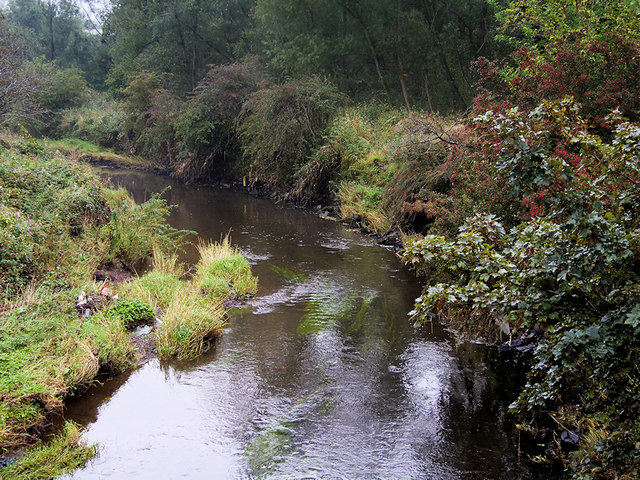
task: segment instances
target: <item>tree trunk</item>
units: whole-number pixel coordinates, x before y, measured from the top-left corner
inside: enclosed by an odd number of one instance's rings
[[[396,34],[396,55],[397,59],[398,67],[399,78],[403,96],[404,101],[408,112],[412,111],[405,80],[405,75],[402,58],[401,51],[401,41],[402,37],[401,32],[400,18],[402,5],[401,4],[401,0],[397,0]]]
[[[344,9],[360,26],[364,35],[372,57],[380,83],[383,87],[389,106],[393,106],[392,96],[389,88],[384,78],[379,56],[374,43],[369,33],[368,29],[361,16],[346,5],[346,4],[343,0],[342,5]]]
[[[54,16],[53,5],[51,0],[48,3],[48,16],[49,38],[50,42],[49,55],[49,60],[54,61],[56,56],[55,50],[54,31],[53,24]]]

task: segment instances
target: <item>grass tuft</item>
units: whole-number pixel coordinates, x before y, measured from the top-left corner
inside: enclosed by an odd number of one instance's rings
[[[219,243],[199,243],[198,248],[200,255],[200,260],[197,265],[194,280],[196,287],[212,298],[219,298],[220,294],[225,293],[221,280],[225,281],[228,286],[228,291],[225,296],[230,296],[236,298],[244,298],[248,295],[254,294],[257,290],[257,277],[253,276],[248,262],[239,251],[230,245],[228,236]]]
[[[74,422],[66,422],[63,433],[46,444],[29,449],[24,457],[9,466],[0,469],[0,477],[4,480],[47,480],[70,472],[83,466],[97,454],[97,446],[84,443],[81,438],[82,429]]]
[[[176,357],[182,360],[192,359],[203,353],[207,348],[210,341],[221,334],[225,322],[224,318],[225,310],[222,302],[213,302],[187,287],[176,292],[163,317],[156,334],[156,349],[159,356],[164,357]]]

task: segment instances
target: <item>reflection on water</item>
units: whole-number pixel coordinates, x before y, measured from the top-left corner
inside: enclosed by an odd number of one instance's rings
[[[103,445],[99,458],[69,478],[204,479],[489,479],[537,478],[540,474],[524,463],[518,467],[517,435],[504,411],[514,397],[515,379],[509,367],[495,361],[490,350],[478,345],[453,346],[440,328],[419,333],[411,329],[406,315],[419,291],[417,282],[389,251],[374,247],[367,238],[340,225],[238,193],[202,188],[188,188],[157,176],[121,172],[113,175],[140,200],[172,183],[168,201],[179,205],[170,218],[175,227],[198,230],[201,238],[217,240],[231,230],[232,242],[246,254],[260,280],[258,295],[230,318],[228,330],[214,348],[196,362],[165,364],[153,361],[127,376],[113,379],[68,406],[67,417],[88,425],[87,438]],[[185,261],[196,261],[194,248],[184,254]]]

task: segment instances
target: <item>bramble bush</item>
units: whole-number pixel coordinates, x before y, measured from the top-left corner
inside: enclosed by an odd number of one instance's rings
[[[243,158],[242,173],[249,176],[251,181],[259,180],[268,184],[290,188],[294,183],[297,173],[308,163],[313,151],[320,146],[326,129],[343,102],[343,98],[334,85],[316,76],[262,89],[251,94],[242,107],[238,120],[238,128],[242,144]]]
[[[250,59],[229,65],[213,67],[200,82],[183,105],[180,114],[175,120],[175,128],[178,139],[178,156],[175,171],[179,177],[190,180],[196,178],[218,176],[228,168],[230,162],[240,156],[238,136],[236,128],[236,119],[241,110],[243,103],[249,95],[268,83],[268,75],[258,60]]]
[[[173,96],[167,89],[163,88],[161,78],[156,74],[142,71],[134,75],[123,92],[125,99],[125,108],[127,115],[123,127],[128,142],[127,149],[130,153],[144,156],[162,165],[170,165],[175,155],[176,141],[174,122],[177,117],[182,102]]]
[[[443,237],[431,235],[408,244],[403,260],[424,269],[434,265],[445,272],[446,281],[427,286],[413,313],[419,322],[443,314],[458,320],[461,328],[475,331],[495,325],[517,334],[540,326],[547,334],[537,349],[527,385],[512,407],[523,421],[524,428],[539,434],[546,432],[550,453],[563,457],[577,478],[634,478],[640,471],[640,423],[636,413],[640,408],[640,371],[637,360],[640,349],[640,215],[637,199],[640,192],[640,125],[628,122],[617,111],[607,117],[611,140],[605,141],[580,117],[580,106],[569,99],[543,103],[528,113],[515,108],[498,115],[488,111],[479,121],[484,124],[483,141],[514,193],[525,199],[537,192],[535,208],[529,203],[525,221],[508,231],[495,216],[477,216],[468,220],[455,240],[449,242]],[[577,449],[570,454],[563,450],[561,438],[577,438]]]

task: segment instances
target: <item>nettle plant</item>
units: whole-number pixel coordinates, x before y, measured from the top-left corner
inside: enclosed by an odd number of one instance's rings
[[[410,242],[403,256],[406,263],[425,269],[437,267],[445,281],[427,286],[412,313],[418,323],[442,315],[456,318],[460,327],[486,331],[489,325],[519,333],[538,327],[547,332],[535,352],[534,364],[526,386],[512,408],[533,432],[547,432],[552,453],[566,458],[578,478],[623,478],[640,473],[640,420],[640,300],[640,125],[627,122],[616,112],[608,116],[609,142],[593,134],[580,116],[580,107],[570,99],[543,103],[529,113],[513,109],[499,115],[488,112],[479,120],[489,154],[512,188],[522,199],[523,223],[507,231],[494,215],[478,215],[469,219],[453,242],[432,235]],[[569,455],[560,448],[562,438],[578,439],[577,449]]]

